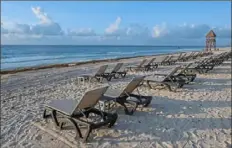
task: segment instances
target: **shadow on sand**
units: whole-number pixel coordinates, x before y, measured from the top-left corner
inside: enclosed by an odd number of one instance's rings
[[[215,69],[214,69],[208,73],[212,74],[231,74],[231,68],[227,67],[229,68],[223,67],[215,67]],[[224,65],[231,66],[231,64],[230,64],[226,64]]]
[[[174,100],[164,97],[155,97],[152,101],[156,103],[150,105],[149,108],[156,109],[153,111],[136,111],[133,116],[129,116],[125,117],[126,115],[120,113],[117,123],[114,128],[115,130],[126,131],[118,137],[107,137],[108,140],[113,141],[110,143],[137,142],[148,142],[153,141],[162,142],[169,141],[173,142],[182,141],[188,141],[190,136],[194,136],[200,138],[196,130],[200,131],[203,130],[212,130],[216,129],[221,130],[226,129],[222,132],[229,132],[225,130],[231,129],[231,118],[215,118],[209,117],[195,118],[187,115],[204,113],[204,109],[218,107],[216,108],[231,107],[231,101],[192,101]],[[140,140],[127,139],[135,135],[143,135]],[[149,136],[150,135],[157,137],[156,139],[150,139]],[[125,138],[127,140],[121,140]],[[184,117],[180,115],[185,115]],[[100,140],[104,140],[104,138]],[[157,114],[162,113],[163,114]]]
[[[192,90],[202,91],[206,92],[214,90],[216,91],[220,91],[226,88],[231,88],[231,79],[217,79],[201,78],[195,78],[197,79],[193,82],[189,84],[185,85],[184,85],[183,89]]]

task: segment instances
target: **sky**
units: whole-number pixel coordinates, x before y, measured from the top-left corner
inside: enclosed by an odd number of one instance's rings
[[[143,2],[136,1],[132,2],[114,1],[116,2],[97,1],[78,1],[59,1],[48,1],[29,1],[7,2],[1,2],[1,44],[23,44],[56,45],[54,44],[63,45],[128,45],[198,45],[200,46],[205,44],[205,36],[212,28],[217,36],[217,45],[231,45],[231,2],[195,1],[183,2],[172,2],[168,1],[160,2],[157,1]]]

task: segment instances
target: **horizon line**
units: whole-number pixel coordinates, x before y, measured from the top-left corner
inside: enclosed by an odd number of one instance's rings
[[[54,44],[1,44],[1,46],[143,46],[158,47],[186,47],[190,46],[193,47],[191,46],[198,47],[205,47],[205,45],[113,45],[115,44],[109,45],[83,45],[67,44],[60,45]],[[227,44],[229,45],[219,45],[216,47],[229,47],[227,46],[231,47],[231,45]]]

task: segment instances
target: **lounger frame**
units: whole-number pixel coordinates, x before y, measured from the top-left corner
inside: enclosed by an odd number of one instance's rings
[[[92,130],[105,126],[112,127],[115,123],[118,117],[117,113],[108,113],[95,108],[95,106],[98,102],[100,98],[107,89],[109,87],[104,87],[86,92],[85,95],[83,95],[82,99],[78,102],[74,100],[54,100],[47,104],[45,106],[43,114],[43,118],[47,121],[48,118],[52,118],[52,120],[56,128],[59,128],[60,130],[64,129],[64,128],[67,123],[71,123],[75,130],[76,136],[75,134],[75,139],[80,139],[84,141],[82,142],[86,142]],[[96,115],[93,117],[100,117],[97,122],[95,121],[90,120],[90,115],[93,115],[92,114]],[[83,126],[87,127],[87,130],[85,134],[82,133],[80,127]]]

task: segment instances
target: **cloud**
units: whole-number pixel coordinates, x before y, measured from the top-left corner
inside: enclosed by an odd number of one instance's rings
[[[171,29],[170,32],[169,36],[171,37],[184,38],[190,39],[197,38],[204,38],[205,36],[209,31],[211,29],[210,26],[204,24],[198,25],[193,25],[195,24],[187,25],[187,24],[183,26],[178,26],[174,28]]]
[[[16,23],[14,27],[10,30],[9,31],[10,33],[19,34],[30,34],[31,33],[31,29],[29,25],[25,24],[20,24]]]
[[[30,34],[30,26],[26,24],[12,23],[8,22],[4,22],[3,24],[2,22],[1,29],[1,33],[6,34],[6,33],[19,34]]]
[[[231,38],[231,32],[232,32],[231,28],[227,27],[223,28],[213,28],[213,29],[216,34],[218,38]]]
[[[73,30],[68,30],[67,34],[71,36],[95,36],[96,35],[95,31],[91,28],[79,28],[81,29]]]
[[[208,25],[204,24],[186,24],[182,25],[170,27],[164,24],[158,25],[153,26],[152,35],[154,38],[165,38],[172,39],[170,38],[188,39],[204,39],[207,33],[212,29],[213,29],[217,36],[217,38],[230,38],[231,36],[231,28],[223,28],[215,27],[213,28]]]
[[[55,22],[50,18],[48,16],[45,12],[44,13],[40,7],[31,7],[32,11],[39,20],[39,23],[34,25],[24,24],[15,23],[5,22],[1,24],[3,24],[1,27],[1,34],[5,34],[7,33],[14,34],[18,36],[27,35],[40,35],[44,36],[49,35],[54,36],[63,34],[63,32],[59,24]]]
[[[53,22],[43,10],[39,7],[32,7],[32,9],[31,7],[32,11],[40,21],[41,24],[48,24],[53,23]]]
[[[3,27],[3,24],[5,23],[1,22],[1,34],[7,34],[8,32],[8,30]]]
[[[164,36],[168,34],[168,30],[166,24],[167,23],[164,23],[160,25],[155,25],[152,30],[152,37],[157,38]]]
[[[32,34],[41,35],[59,35],[63,34],[63,32],[59,24],[53,21],[40,7],[31,7],[32,11],[38,19],[39,19],[40,23],[35,25],[31,27],[31,30]]]
[[[32,34],[41,35],[53,35],[51,36],[62,35],[63,33],[63,32],[59,24],[57,23],[51,23],[49,24],[38,24],[31,27],[31,30]]]
[[[156,24],[152,27],[148,28],[146,25],[142,25],[137,23],[133,24],[123,27],[121,25],[122,21],[121,17],[117,17],[115,21],[112,23],[100,34],[95,33],[94,29],[90,28],[68,29],[62,29],[59,23],[55,22],[52,18],[39,7],[32,7],[31,9],[36,18],[38,18],[38,23],[33,25],[27,24],[7,22],[2,22],[1,29],[2,43],[10,43],[25,44],[26,42],[29,44],[96,44],[104,44],[111,45],[109,44],[124,45],[132,44],[135,45],[184,45],[204,45],[206,32],[207,34],[212,28],[217,36],[217,44],[224,43],[229,43],[231,36],[231,27],[212,27],[206,24],[189,24],[185,23],[182,25],[171,26],[165,23],[160,24]]]
[[[108,27],[105,29],[105,33],[104,35],[109,38],[113,38],[117,40],[122,40],[126,38],[145,37],[150,37],[151,33],[151,32],[148,28],[148,27],[138,24],[130,24],[128,27],[120,28],[120,25],[122,21],[121,17],[117,17],[117,18],[114,23],[113,23]]]
[[[126,34],[127,36],[136,37],[149,37],[151,36],[151,32],[149,28],[145,26],[138,24],[131,24],[130,26],[126,28]]]
[[[105,33],[109,35],[114,34],[121,34],[119,33],[118,32],[121,21],[121,17],[117,17],[117,18],[114,23],[110,24],[110,26],[109,27],[105,29]]]
[[[1,34],[8,34],[8,30],[4,28],[1,26]]]

